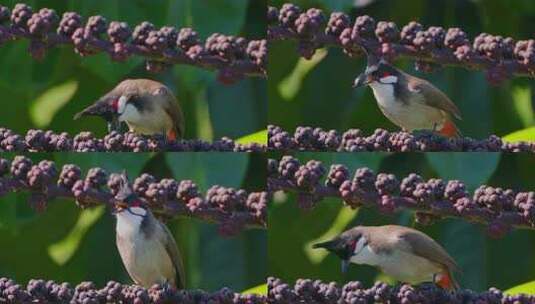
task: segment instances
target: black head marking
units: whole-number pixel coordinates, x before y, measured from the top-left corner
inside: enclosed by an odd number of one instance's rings
[[[359,231],[350,230],[343,233],[337,237],[329,241],[312,245],[314,249],[315,248],[323,248],[337,255],[340,259],[345,260],[350,260],[354,253],[356,245],[360,239],[362,235]]]
[[[374,79],[378,81],[382,78],[389,76],[394,76],[399,77],[399,71],[394,67],[383,60],[381,60],[381,61],[374,65],[367,67],[366,71],[372,75]]]
[[[118,201],[126,202],[134,196],[134,193],[132,187],[131,187],[125,170],[119,176],[120,181],[119,184],[119,189],[116,195],[115,194],[115,199]]]

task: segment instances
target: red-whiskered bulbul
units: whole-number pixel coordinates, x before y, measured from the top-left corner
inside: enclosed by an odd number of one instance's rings
[[[330,241],[314,244],[312,248],[323,248],[337,255],[342,261],[342,272],[347,271],[349,263],[364,264],[378,267],[386,274],[399,281],[414,284],[426,282],[433,282],[446,289],[455,289],[459,287],[451,272],[460,270],[455,261],[441,246],[428,236],[421,232],[411,228],[394,225],[385,226],[358,226],[344,232]]]
[[[109,128],[116,128],[115,121],[124,122],[128,125],[129,129],[134,132],[147,135],[162,134],[168,139],[173,141],[184,136],[184,118],[180,105],[171,90],[161,83],[148,79],[127,79],[118,84],[114,89],[105,95],[93,104],[75,115],[73,119],[77,119],[82,116],[102,116],[108,123]]]
[[[121,176],[122,180],[119,191],[115,197],[115,209],[117,219],[116,230],[116,244],[126,270],[134,282],[139,285],[148,288],[155,284],[161,284],[180,289],[185,288],[185,277],[182,259],[173,236],[165,225],[155,218],[151,211],[145,205],[134,193],[124,172]]]
[[[452,118],[461,119],[461,113],[455,104],[441,91],[429,82],[406,73],[389,64],[383,60],[378,61],[370,60],[365,72],[357,77],[354,83],[354,87],[369,85],[372,89],[380,109],[385,116],[396,125],[409,132],[416,130],[432,130],[448,137],[457,137],[460,133]]]

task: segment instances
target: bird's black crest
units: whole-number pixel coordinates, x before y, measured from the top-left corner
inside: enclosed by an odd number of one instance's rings
[[[120,184],[118,193],[115,195],[115,199],[116,199],[120,201],[126,201],[135,194],[129,182],[126,170],[125,170],[119,175],[120,179]]]

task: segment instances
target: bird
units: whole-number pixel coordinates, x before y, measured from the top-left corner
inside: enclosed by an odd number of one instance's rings
[[[105,119],[108,123],[108,131],[117,130],[117,122],[125,122],[128,126],[130,131],[145,135],[163,134],[165,138],[174,141],[184,136],[185,123],[184,116],[180,106],[176,98],[170,89],[160,82],[148,79],[126,79],[121,82],[113,89],[91,105],[75,115],[74,120],[78,119],[83,116],[99,116]]]
[[[120,176],[120,185],[118,193],[114,196],[116,223],[116,244],[123,263],[129,275],[135,283],[143,287],[148,288],[155,284],[160,284],[170,288],[181,289],[185,288],[185,277],[184,268],[181,256],[175,241],[169,230],[164,224],[154,217],[153,213],[146,206],[134,193],[128,181],[127,175],[124,171]]]
[[[322,248],[337,255],[342,261],[342,272],[346,272],[350,263],[370,265],[380,268],[384,273],[401,282],[408,283],[415,285],[421,283],[432,282],[446,289],[458,289],[458,285],[453,276],[453,271],[460,271],[458,266],[454,260],[440,245],[427,235],[417,230],[407,227],[395,225],[387,225],[383,226],[357,226],[326,242],[314,244],[313,249]]]
[[[447,137],[460,137],[460,132],[452,117],[461,120],[461,113],[457,106],[440,90],[426,80],[408,74],[381,59],[382,60],[369,60],[366,70],[357,77],[354,82],[354,88],[367,85],[372,88],[375,98],[381,111],[390,121],[404,130],[410,132],[417,130],[431,130]]]

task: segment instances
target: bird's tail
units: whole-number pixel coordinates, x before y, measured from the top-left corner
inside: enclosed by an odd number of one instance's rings
[[[176,129],[170,129],[166,134],[168,140],[172,142],[176,142],[179,137],[178,132],[177,133]]]
[[[449,270],[443,270],[445,271],[441,273],[436,275],[435,279],[435,283],[441,287],[448,290],[454,290],[459,289],[459,285]]]
[[[451,138],[460,137],[461,133],[455,124],[452,120],[448,119],[444,123],[442,127],[443,128],[438,131],[438,133],[446,137]]]

